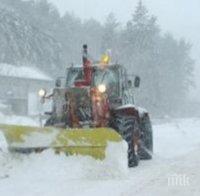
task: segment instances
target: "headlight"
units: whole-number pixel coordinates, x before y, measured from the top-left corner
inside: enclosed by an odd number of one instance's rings
[[[100,93],[104,93],[106,90],[106,86],[103,84],[102,84],[98,86],[98,89]]]
[[[41,97],[44,97],[46,94],[46,90],[45,89],[41,89],[38,91],[38,95]]]

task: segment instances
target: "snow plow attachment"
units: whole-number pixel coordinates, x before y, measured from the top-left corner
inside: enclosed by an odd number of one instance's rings
[[[63,153],[67,155],[77,155],[90,156],[96,159],[104,160],[105,156],[106,149],[109,142],[115,143],[119,143],[123,140],[121,136],[114,130],[109,128],[97,128],[75,129],[62,129],[51,127],[42,128],[36,127],[25,126],[9,125],[0,125],[0,130],[3,134],[6,140],[8,147],[9,151],[14,152],[24,153],[28,154],[34,152],[38,153],[43,151],[47,149],[53,149],[56,154]]]

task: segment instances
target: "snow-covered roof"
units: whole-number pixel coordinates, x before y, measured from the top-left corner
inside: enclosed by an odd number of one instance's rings
[[[13,77],[28,79],[40,80],[51,81],[52,81],[52,78],[51,78],[36,68],[21,66],[16,66],[8,64],[5,64],[1,63],[0,66],[0,76]]]

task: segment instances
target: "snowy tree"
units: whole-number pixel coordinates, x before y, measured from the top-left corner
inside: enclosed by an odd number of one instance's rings
[[[119,24],[113,13],[111,13],[107,16],[106,21],[103,27],[102,43],[101,47],[102,49],[102,53],[109,49],[111,50],[112,56],[115,59],[117,59],[118,54],[118,30]]]
[[[123,53],[121,62],[126,64],[131,69],[133,74],[138,74],[142,79],[141,92],[137,99],[140,104],[146,107],[155,114],[163,115],[168,114],[175,115],[175,110],[179,110],[182,105],[186,99],[186,95],[191,82],[191,76],[194,64],[189,55],[190,49],[190,45],[182,41],[177,41],[171,36],[167,35],[163,37],[160,32],[159,26],[157,25],[155,17],[149,15],[145,6],[139,1],[138,5],[131,21],[128,22],[126,28],[121,35],[121,45]]]
[[[82,43],[81,42],[82,34],[81,36],[82,28],[82,24],[81,20],[77,17],[71,14],[67,13],[65,13],[65,14],[61,19],[59,30],[56,36],[56,37],[58,40],[62,45],[62,54],[67,66],[68,63],[80,63],[81,47]]]
[[[174,39],[172,35],[166,34],[160,43],[160,64],[161,68],[160,75],[160,92],[161,96],[160,103],[162,108],[168,113],[172,115],[180,115],[181,111],[186,100],[188,96],[187,96],[190,86],[193,85],[192,81],[194,62],[189,55],[190,51],[191,45],[187,43],[183,40],[178,41]]]
[[[83,24],[82,37],[82,43],[87,43],[89,47],[89,50],[90,54],[94,61],[98,60],[101,53],[101,40],[103,32],[102,29],[101,23],[93,19],[88,19],[90,20],[86,20]]]
[[[141,104],[147,107],[151,106],[156,104],[157,96],[156,92],[159,88],[157,87],[158,83],[157,79],[158,75],[158,64],[157,66],[158,48],[157,48],[159,37],[159,29],[156,23],[156,18],[152,16],[149,16],[148,12],[146,8],[142,3],[140,0],[133,16],[132,20],[128,22],[125,30],[122,35],[122,47],[124,52],[122,61],[126,63],[130,68],[131,66],[132,73],[138,73],[143,80],[142,85],[142,92],[139,98]]]
[[[50,75],[55,76],[55,72],[59,73],[60,69],[55,69],[58,67],[62,67],[61,48],[59,44],[55,39],[41,31],[37,28],[34,27],[28,22],[21,17],[20,14],[13,10],[3,9],[0,8],[0,53],[1,51],[0,60],[1,62],[10,64],[19,65],[36,66],[40,68],[44,71],[49,73]]]

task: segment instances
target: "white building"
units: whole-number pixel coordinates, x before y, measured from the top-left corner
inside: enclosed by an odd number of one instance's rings
[[[48,76],[39,70],[35,68],[22,66],[21,67],[7,64],[0,64],[0,103],[9,106],[6,108],[10,108],[10,112],[20,115],[37,115],[39,112],[41,106],[38,94],[39,89],[44,88],[48,90],[52,88],[54,84],[53,79]]]

